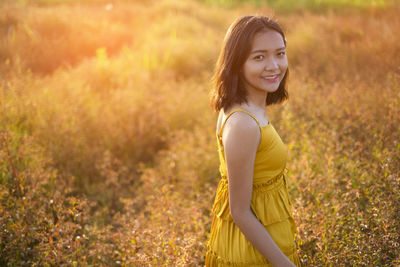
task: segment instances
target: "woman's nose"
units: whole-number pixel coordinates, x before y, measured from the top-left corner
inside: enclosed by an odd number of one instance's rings
[[[270,59],[266,60],[265,67],[264,65],[265,70],[274,70],[278,69],[278,65],[277,61],[273,58],[268,58]]]

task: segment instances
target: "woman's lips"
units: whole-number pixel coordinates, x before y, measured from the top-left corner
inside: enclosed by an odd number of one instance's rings
[[[277,82],[279,79],[279,74],[275,75],[269,76],[264,76],[263,79],[269,82]]]

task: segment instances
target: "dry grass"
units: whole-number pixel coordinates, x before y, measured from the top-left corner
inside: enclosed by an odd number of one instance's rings
[[[196,266],[204,264],[205,246],[211,224],[211,208],[218,180],[218,159],[215,134],[216,118],[208,104],[209,79],[227,26],[236,16],[248,13],[274,14],[268,7],[245,6],[228,8],[223,0],[217,5],[206,4],[207,1],[122,1],[110,7],[107,1],[94,0],[80,5],[73,1],[50,2],[43,0],[32,4],[28,1],[4,2],[0,9],[0,32],[4,37],[0,42],[0,136],[0,265],[21,266],[80,265],[131,266]],[[310,5],[288,12],[288,6],[280,7],[278,0],[275,4],[277,18],[287,31],[289,61],[291,69],[289,101],[281,106],[270,107],[268,113],[289,149],[290,191],[293,198],[298,229],[299,255],[305,266],[388,266],[400,264],[399,244],[400,162],[400,67],[399,7],[384,8],[371,6],[330,11],[324,7],[312,8],[313,1],[304,1]]]

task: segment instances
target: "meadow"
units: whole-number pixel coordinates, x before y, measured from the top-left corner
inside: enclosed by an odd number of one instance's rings
[[[217,144],[215,133],[217,115],[209,105],[210,79],[227,27],[238,16],[257,13],[272,16],[282,25],[287,35],[287,50],[290,72],[288,102],[267,108],[268,115],[289,150],[288,178],[298,230],[297,239],[299,257],[304,266],[400,266],[400,30],[400,4],[396,1],[305,0],[301,1],[177,0],[123,0],[117,1],[79,0],[3,0],[0,7],[0,266],[203,266],[212,217],[211,210],[219,178]]]

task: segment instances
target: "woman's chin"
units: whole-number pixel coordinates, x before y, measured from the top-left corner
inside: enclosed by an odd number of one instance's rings
[[[277,91],[279,87],[278,85],[277,87],[271,88],[266,89],[267,93],[273,93]]]

